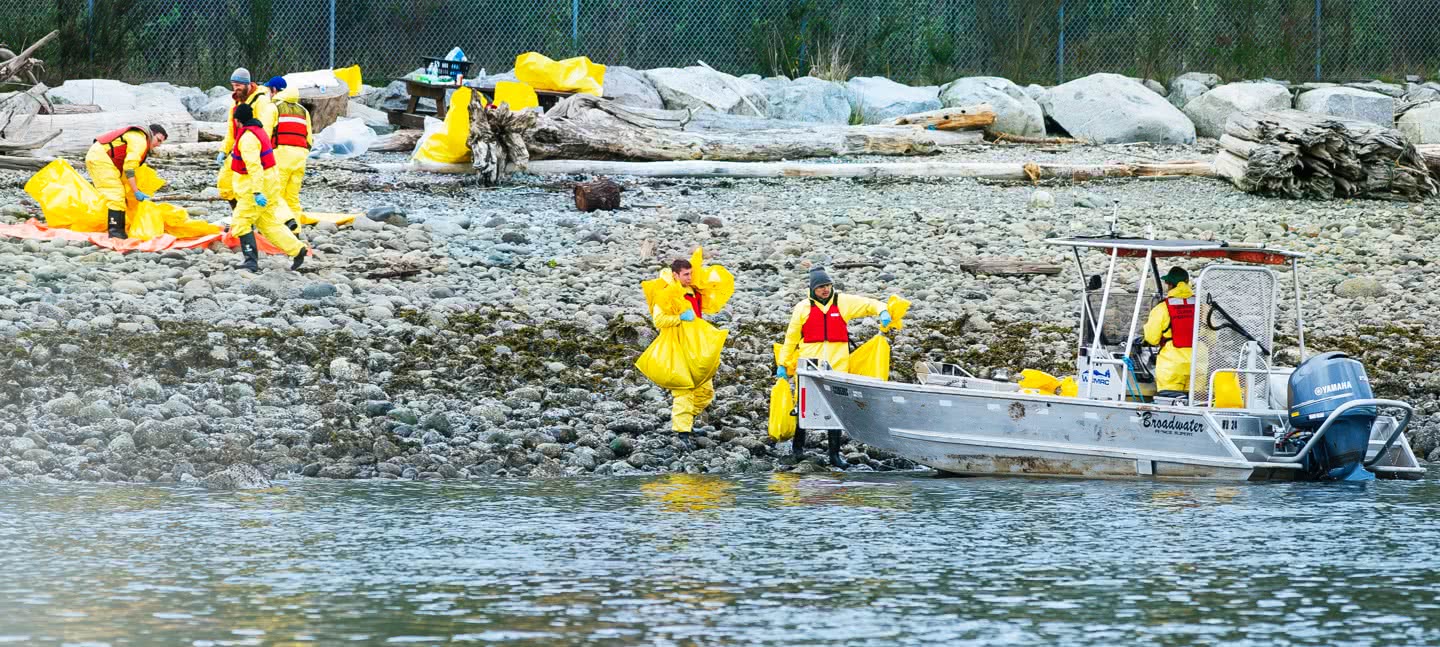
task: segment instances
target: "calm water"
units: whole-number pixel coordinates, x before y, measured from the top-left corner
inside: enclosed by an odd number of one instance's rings
[[[0,643],[120,645],[335,644],[844,644],[1209,644],[1440,645],[1440,469],[1428,481],[1349,484],[1211,485],[935,478],[923,475],[717,477],[689,476],[488,483],[292,482],[264,492],[214,493],[181,487],[60,485],[0,487]]]

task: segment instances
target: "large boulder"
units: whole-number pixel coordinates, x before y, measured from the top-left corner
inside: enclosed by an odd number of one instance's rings
[[[139,87],[165,92],[178,98],[185,107],[192,113],[205,105],[210,99],[205,92],[195,87],[176,86],[167,82],[154,82],[143,84]]]
[[[1440,144],[1440,102],[1429,102],[1410,108],[1397,120],[1397,127],[1412,144]]]
[[[1291,97],[1289,91],[1278,85],[1266,83],[1234,83],[1220,86],[1189,102],[1182,111],[1193,121],[1198,136],[1218,139],[1224,132],[1226,122],[1231,115],[1239,112],[1272,110],[1291,108]]]
[[[724,113],[762,117],[766,116],[766,99],[755,84],[724,73],[700,66],[683,68],[662,68],[644,71],[644,76],[656,89],[666,109],[677,110],[706,110]]]
[[[1044,86],[1036,84],[1031,84],[1023,87],[1024,93],[1038,104],[1042,102],[1044,97],[1048,94],[1049,90]]]
[[[381,111],[400,110],[407,109],[409,97],[405,82],[397,80],[367,95],[361,97],[362,102],[368,107]]]
[[[168,89],[152,85],[138,86],[110,79],[87,79],[83,80],[70,80],[46,92],[46,96],[57,103],[98,105],[103,112],[138,111],[161,113],[190,112],[182,98]],[[173,89],[168,83],[163,85]]]
[[[1177,108],[1182,109],[1192,101],[1208,92],[1210,87],[1202,82],[1191,79],[1177,79],[1171,81],[1167,97],[1167,101]]]
[[[385,134],[393,131],[394,127],[389,121],[388,115],[384,112],[369,107],[357,99],[350,99],[347,105],[346,117],[359,118],[363,121],[365,125],[373,129],[378,133]]]
[[[992,106],[996,115],[995,130],[1009,134],[1034,137],[1045,136],[1044,115],[1040,105],[1020,87],[1006,79],[998,77],[966,77],[941,86],[939,97],[943,107],[950,108],[986,103]]]
[[[935,86],[914,87],[901,84],[884,77],[857,77],[849,80],[846,85],[847,97],[851,104],[851,113],[861,115],[863,123],[870,124],[879,123],[896,117],[939,109],[943,107],[939,98],[939,88]]]
[[[807,76],[789,82],[782,77],[774,77],[760,81],[760,86],[764,89],[772,118],[781,120],[839,125],[849,124],[851,113],[850,103],[845,90],[840,84]]]
[[[1397,84],[1387,83],[1380,81],[1368,81],[1369,82],[1346,83],[1345,87],[1372,92],[1385,95],[1394,98],[1399,98],[1405,95],[1406,89],[1402,86]]]
[[[214,490],[230,490],[261,489],[270,487],[272,483],[256,468],[247,464],[235,464],[221,471],[212,473],[203,479],[203,484],[206,488]]]
[[[618,104],[642,108],[659,109],[663,108],[663,102],[658,92],[640,71],[625,66],[609,66],[606,71],[603,86],[603,95]]]
[[[229,94],[220,97],[208,99],[206,103],[197,109],[190,111],[192,115],[197,121],[210,122],[225,122],[229,120],[229,112],[232,106],[233,100]]]
[[[1346,87],[1335,87],[1310,91],[1301,94],[1296,101],[1296,108],[1304,111],[1366,121],[1388,127],[1393,127],[1395,104],[1394,98],[1378,93]]]
[[[1223,81],[1218,75],[1210,73],[1196,72],[1188,72],[1177,76],[1171,81],[1189,81],[1199,83],[1203,85],[1208,89],[1212,89],[1219,86]]]
[[[1042,105],[1045,114],[1073,137],[1097,143],[1125,143],[1143,141],[1172,144],[1194,143],[1195,127],[1185,114],[1137,81],[1120,75],[1102,73],[1080,78],[1052,88]]]

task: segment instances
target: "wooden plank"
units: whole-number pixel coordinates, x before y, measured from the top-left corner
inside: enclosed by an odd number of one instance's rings
[[[1037,275],[1059,275],[1062,271],[1062,266],[1054,264],[1037,262],[1018,259],[1003,259],[999,258],[983,259],[964,259],[959,264],[962,270],[975,274],[982,274],[1000,276]]]
[[[983,128],[989,127],[995,123],[996,117],[992,104],[983,103],[979,105],[949,108],[901,116],[886,121],[881,125],[908,125],[924,127],[932,127],[938,130],[953,130]]]

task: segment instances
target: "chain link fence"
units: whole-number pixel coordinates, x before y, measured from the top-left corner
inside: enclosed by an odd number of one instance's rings
[[[511,69],[516,54],[534,50],[558,58],[584,53],[598,62],[642,68],[694,65],[698,59],[727,72],[839,78],[879,74],[912,84],[944,82],[965,75],[998,75],[1023,83],[1051,84],[1101,71],[1162,80],[1186,71],[1215,72],[1224,77],[1343,80],[1440,76],[1440,0],[664,0],[15,0],[0,9],[0,40],[17,50],[55,28],[62,36],[42,51],[49,81],[95,76],[205,86],[223,83],[234,66],[246,65],[257,76],[360,63],[372,84],[417,68],[423,56],[440,56],[456,45],[490,73]]]

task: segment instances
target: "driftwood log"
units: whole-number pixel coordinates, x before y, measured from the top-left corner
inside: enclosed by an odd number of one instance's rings
[[[54,158],[36,157],[25,157],[0,155],[0,169],[13,170],[34,171],[38,171],[51,162]]]
[[[1038,275],[1059,275],[1063,269],[1060,265],[1015,259],[963,259],[960,263],[961,269],[972,274],[982,274],[1000,276]]]
[[[0,101],[0,139],[14,139],[23,135],[31,135],[31,126],[35,118],[49,103],[44,94],[49,89],[43,84],[37,84],[23,91],[11,94]]]
[[[1329,199],[1361,196],[1390,197],[1417,200],[1440,193],[1440,185],[1432,178],[1422,155],[1396,130],[1371,123],[1293,110],[1240,113],[1231,117],[1220,140],[1221,151],[1215,161],[1216,171],[1243,191],[1284,197]]]
[[[192,143],[197,141],[196,122],[188,112],[170,113],[158,113],[146,110],[132,110],[89,114],[63,115],[49,115],[36,118],[33,125],[35,132],[64,131],[41,149],[50,154],[83,154],[93,142],[95,137],[108,131],[125,125],[158,123],[166,128],[168,135],[167,144]]]
[[[731,177],[750,178],[783,177],[834,178],[924,177],[975,178],[1002,181],[1034,181],[1048,179],[1079,181],[1107,178],[1142,177],[1215,177],[1214,171],[1208,162],[1122,163],[1072,164],[1064,163],[918,162],[894,163],[806,163],[784,162],[758,163],[696,161],[654,162],[607,162],[568,160],[537,160],[530,163],[528,172],[544,175],[557,175],[585,173],[650,177]]]
[[[714,160],[752,162],[865,154],[880,155],[919,155],[937,152],[943,140],[946,144],[980,142],[982,134],[933,131],[907,126],[803,126],[780,128],[754,128],[772,123],[740,117],[751,127],[727,131],[715,125],[727,119],[706,116],[712,125],[695,129],[696,115],[686,111],[665,111],[627,107],[584,94],[568,97],[542,116],[532,111],[511,112],[506,107],[490,108],[478,99],[472,99],[470,144],[474,167],[484,183],[495,183],[516,170],[524,170],[529,160],[633,160],[656,161]]]
[[[1415,147],[1425,161],[1432,175],[1438,180],[1440,180],[1440,144],[1421,144]]]
[[[40,66],[42,61],[33,58],[34,53],[59,35],[59,30],[51,32],[26,48],[11,58],[0,63],[0,82],[4,82],[25,73],[26,77],[32,85],[36,82],[33,74],[28,74],[32,67]]]
[[[884,125],[902,126],[906,125],[943,130],[982,129],[993,125],[996,120],[996,115],[991,104],[983,103],[973,106],[957,107],[906,115],[886,121]]]
[[[621,196],[622,188],[616,183],[606,178],[602,178],[591,182],[577,183],[574,188],[575,203],[578,210],[585,212],[592,212],[598,210],[605,210],[609,211],[618,209],[621,204]]]
[[[313,133],[319,133],[340,119],[348,114],[348,94],[342,93],[338,95],[316,96],[308,96],[302,91],[299,103],[310,112]]]
[[[423,132],[422,130],[407,129],[395,131],[380,137],[369,148],[369,152],[410,152],[414,150]]]
[[[54,131],[43,137],[24,142],[19,142],[7,140],[0,140],[0,154],[10,153],[29,150],[37,150],[60,135],[60,131]]]
[[[90,104],[60,104],[58,105],[49,105],[42,107],[40,114],[53,115],[91,114],[103,112],[101,106]]]

